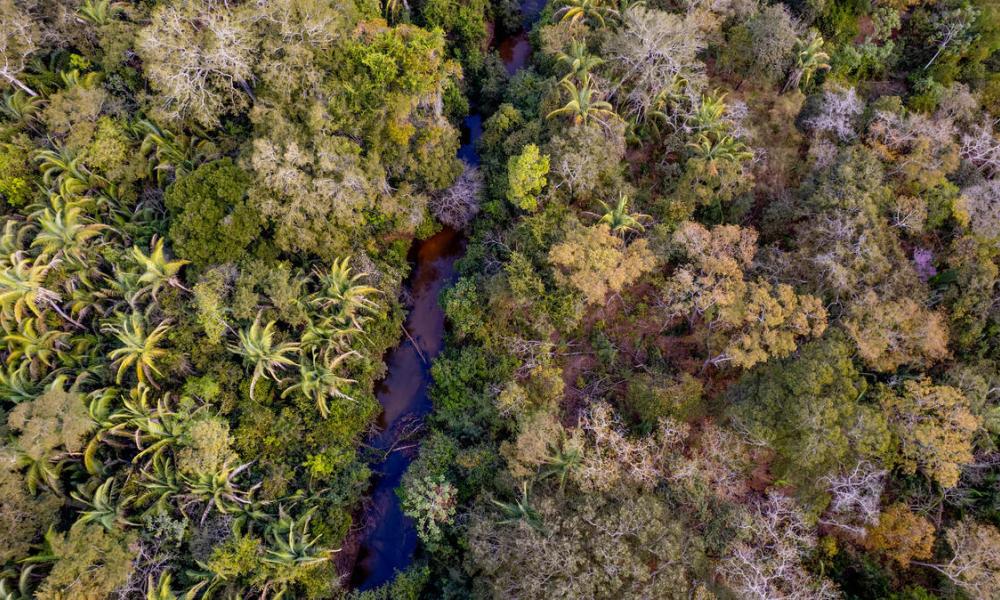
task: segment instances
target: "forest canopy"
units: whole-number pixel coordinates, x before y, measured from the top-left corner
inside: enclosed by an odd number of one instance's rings
[[[191,0],[0,0],[0,540],[0,599],[158,599],[677,598],[962,600],[1000,597],[1000,8],[988,0]],[[373,584],[371,531],[388,522],[392,547],[417,547]],[[398,349],[414,352],[405,390],[426,409],[388,406]],[[400,477],[382,511],[373,496],[389,475]]]

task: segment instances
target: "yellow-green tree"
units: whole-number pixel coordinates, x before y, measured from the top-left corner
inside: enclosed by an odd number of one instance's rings
[[[962,465],[973,462],[972,447],[973,437],[982,421],[970,411],[968,399],[959,389],[944,385],[935,385],[927,376],[920,379],[905,381],[901,395],[884,389],[880,397],[882,406],[899,441],[903,469],[912,474],[919,470],[945,488],[953,487],[958,483]]]
[[[578,224],[570,229],[564,241],[551,248],[548,257],[550,262],[557,270],[557,280],[580,292],[586,304],[595,305],[603,304],[609,293],[617,293],[655,267],[657,262],[645,239],[639,239],[627,245],[614,235],[607,224],[602,223],[589,227]]]
[[[519,155],[510,157],[507,167],[508,177],[507,199],[523,210],[533,213],[538,207],[539,196],[547,184],[547,176],[550,166],[549,156],[540,154],[538,146],[532,144],[527,144]]]

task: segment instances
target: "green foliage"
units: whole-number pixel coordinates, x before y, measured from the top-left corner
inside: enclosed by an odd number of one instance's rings
[[[428,545],[432,545],[440,541],[443,533],[441,527],[451,525],[456,509],[456,491],[453,485],[442,477],[438,476],[412,480],[411,484],[400,492],[404,513],[414,519],[417,524],[418,534],[423,542]]]
[[[549,172],[550,165],[548,155],[541,155],[537,146],[529,143],[519,155],[510,157],[507,166],[508,182],[507,199],[521,209],[528,212],[535,212],[538,208],[539,195],[548,183],[546,176]]]
[[[67,533],[55,536],[52,540],[51,552],[56,558],[51,572],[38,590],[36,597],[45,600],[58,600],[69,597],[79,598],[83,600],[100,600],[107,597],[112,591],[125,583],[132,569],[133,552],[129,547],[136,542],[136,534],[127,534],[115,531],[109,532],[97,525],[87,525],[73,528]]]
[[[190,174],[177,180],[165,193],[165,204],[171,215],[169,235],[175,250],[180,256],[200,267],[235,261],[244,257],[246,249],[260,234],[260,221],[256,211],[247,201],[246,196],[250,180],[248,175],[228,158],[202,165]]]
[[[792,63],[796,34],[791,18],[783,5],[775,4],[766,7],[751,17],[744,23],[729,29],[727,41],[719,58],[719,65],[725,71],[741,78],[765,84],[774,84],[785,77]]]
[[[0,144],[0,195],[8,209],[20,207],[28,203],[34,195],[31,184],[32,179],[27,155],[14,144]]]
[[[807,498],[817,490],[806,487],[816,485],[817,480],[838,467],[863,458],[892,460],[886,417],[879,408],[863,401],[867,385],[851,361],[851,348],[837,334],[804,346],[798,356],[779,361],[771,361],[748,372],[731,391],[732,415],[744,425],[753,438],[766,442],[777,452],[778,458],[772,468],[775,476],[803,487],[801,492]]]
[[[56,520],[58,511],[62,503],[56,495],[43,491],[39,495],[30,492],[22,476],[8,464],[4,464],[0,469],[0,529],[7,543],[0,550],[0,561],[6,563],[23,558],[30,553],[31,546]],[[11,452],[11,447],[0,447],[0,457],[8,463]]]
[[[0,0],[0,484],[0,598],[95,598],[538,598],[873,598],[988,597],[997,587],[997,449],[1000,334],[996,192],[999,12],[984,2],[793,0],[782,4],[555,0],[545,7],[499,0],[217,2],[198,0]],[[382,465],[370,463],[385,439],[412,461],[397,495],[423,540],[414,562],[387,586],[364,593],[346,591],[359,509]],[[400,336],[411,289],[436,271],[444,342],[415,336],[425,353],[411,365],[434,406],[379,433],[376,383],[387,376],[382,359]],[[463,184],[457,124],[472,110],[469,128],[483,185],[478,215],[463,225],[456,276],[433,259],[440,203]],[[533,51],[517,74],[507,72],[508,33],[522,28]],[[408,281],[414,253],[426,271]]]
[[[689,545],[678,522],[670,518],[667,506],[653,496],[607,498],[589,495],[572,502],[560,502],[551,496],[536,500],[541,526],[536,528],[516,523],[506,523],[487,514],[476,514],[470,528],[470,552],[482,582],[497,594],[503,589],[512,594],[530,596],[549,594],[603,598],[629,596],[682,597],[692,588],[687,568],[678,564],[678,568],[649,571],[646,560],[669,563],[688,555],[683,564],[690,565],[696,560],[697,548]]]
[[[458,54],[468,64],[474,64],[481,59],[481,50],[487,38],[487,20],[490,7],[489,3],[482,0],[429,0],[420,7],[420,16],[428,28],[438,28],[447,31]]]
[[[701,382],[689,374],[683,373],[678,378],[658,382],[658,378],[646,377],[637,378],[629,383],[625,404],[635,415],[641,429],[648,432],[653,429],[661,418],[666,417],[688,421],[693,420],[701,416],[705,410],[703,399],[703,386]]]

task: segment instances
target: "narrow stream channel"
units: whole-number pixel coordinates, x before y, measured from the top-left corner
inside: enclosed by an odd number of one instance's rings
[[[387,374],[375,393],[384,410],[379,420],[380,433],[368,442],[376,451],[389,452],[383,462],[372,465],[374,475],[369,504],[361,521],[365,524],[351,577],[351,587],[364,591],[388,583],[412,561],[418,540],[414,522],[403,514],[396,491],[406,470],[417,455],[416,441],[408,437],[433,408],[427,393],[431,380],[430,363],[442,349],[445,327],[444,313],[437,301],[442,289],[453,281],[456,261],[464,253],[466,241],[462,233],[447,228],[418,244],[410,254],[415,266],[407,285],[413,304],[405,322],[408,337],[386,356]],[[508,73],[512,75],[526,65],[532,51],[526,30],[494,42]],[[479,158],[475,145],[481,134],[484,115],[475,112],[463,121],[463,141],[457,156],[469,164],[479,165]],[[522,13],[526,24],[534,22],[545,0],[522,0]]]
[[[387,377],[379,384],[376,395],[384,410],[379,420],[381,433],[368,442],[377,451],[390,451],[384,462],[371,466],[376,475],[364,521],[365,527],[351,582],[361,590],[373,588],[392,580],[396,570],[402,570],[409,564],[417,544],[416,530],[411,520],[404,515],[395,491],[409,465],[416,456],[415,441],[406,437],[433,408],[426,391],[431,380],[430,362],[443,348],[445,316],[438,302],[438,294],[453,278],[455,262],[465,250],[465,238],[453,229],[446,229],[416,245],[415,266],[408,284],[413,304],[404,324],[410,336],[387,356]]]

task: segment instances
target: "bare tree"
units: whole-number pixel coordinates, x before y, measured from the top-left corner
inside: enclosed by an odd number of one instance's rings
[[[24,70],[30,57],[38,48],[38,39],[40,34],[31,16],[19,9],[12,0],[0,0],[0,78],[10,84],[15,86],[31,96],[37,96],[36,92],[29,87],[19,78]]]
[[[480,210],[479,202],[483,184],[483,178],[477,166],[466,164],[462,173],[451,187],[432,199],[429,204],[431,211],[439,221],[455,229],[465,229]]]
[[[974,598],[995,598],[1000,585],[1000,532],[994,526],[977,522],[969,518],[965,518],[946,532],[945,536],[953,552],[953,558],[945,564],[932,564],[913,561],[913,563],[931,568],[939,572]]]
[[[1000,139],[994,132],[994,128],[1000,121],[991,121],[987,119],[974,127],[972,131],[963,135],[961,141],[961,157],[976,167],[984,176],[995,177],[1000,171]]]
[[[825,482],[831,497],[831,502],[824,519],[820,519],[821,523],[842,529],[860,537],[865,536],[867,527],[877,523],[880,512],[880,499],[885,486],[886,470],[878,468],[868,461],[861,461],[850,472],[826,477]]]
[[[832,583],[823,578],[816,578],[807,571],[802,561],[815,545],[815,536],[806,523],[803,514],[789,497],[773,494],[751,508],[743,524],[740,539],[733,544],[728,555],[720,564],[720,571],[729,587],[741,598],[763,600],[825,600],[839,597]]]
[[[987,239],[1000,239],[1000,179],[991,179],[963,189],[962,193],[966,199],[966,205],[969,213],[972,232]]]
[[[625,12],[621,29],[605,48],[606,59],[620,72],[621,84],[611,92],[626,115],[641,119],[647,118],[666,92],[697,95],[704,86],[704,66],[696,57],[705,46],[705,41],[697,27],[682,16],[635,6]]]
[[[139,32],[137,47],[145,65],[145,73],[162,97],[160,109],[167,118],[175,120],[191,117],[204,126],[216,126],[222,114],[247,107],[250,94],[249,83],[255,58],[255,39],[250,26],[253,16],[249,10],[231,8],[223,2],[211,0],[187,0],[174,5],[165,6],[153,11],[150,25]]]
[[[849,141],[855,138],[857,122],[864,109],[864,102],[857,94],[854,88],[845,89],[828,89],[824,93],[819,113],[805,120],[805,125],[818,134],[828,133],[843,141]]]

